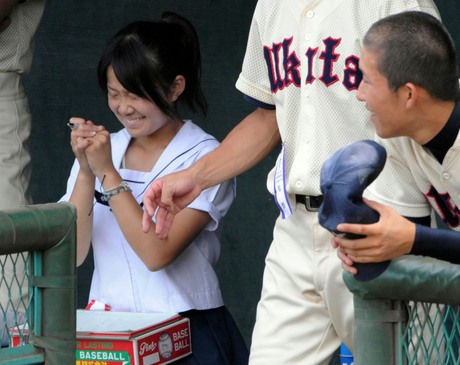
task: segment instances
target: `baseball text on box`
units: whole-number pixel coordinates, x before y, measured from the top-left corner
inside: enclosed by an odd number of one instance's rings
[[[154,313],[137,313],[97,311],[77,310],[77,322],[76,365],[160,365],[173,363],[177,360],[192,354],[190,326],[189,319],[176,314]],[[12,346],[19,346],[25,330],[21,331],[11,330]]]

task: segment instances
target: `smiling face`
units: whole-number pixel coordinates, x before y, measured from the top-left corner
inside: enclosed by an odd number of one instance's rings
[[[396,90],[392,90],[389,86],[386,77],[379,72],[378,67],[378,53],[372,52],[363,47],[359,66],[363,74],[363,78],[360,84],[357,95],[357,99],[366,103],[366,108],[371,112],[371,120],[375,127],[378,135],[383,138],[407,135],[405,128],[407,125],[405,118],[407,114],[406,106],[407,96],[407,91],[404,86],[401,87]]]
[[[118,80],[111,66],[107,68],[107,95],[109,107],[114,114],[127,130],[131,136],[137,138],[145,136],[149,136],[164,126],[170,119],[170,118],[157,107],[156,104],[146,99],[127,91]]]

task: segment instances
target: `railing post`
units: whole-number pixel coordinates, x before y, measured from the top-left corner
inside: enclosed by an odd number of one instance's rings
[[[42,253],[42,266],[40,275],[33,274],[33,283],[41,292],[41,314],[41,336],[31,337],[31,343],[44,348],[45,352],[46,365],[75,364],[76,318],[76,296],[75,291],[76,285],[75,262],[75,228],[72,228],[59,244]]]
[[[354,346],[354,361],[355,365],[363,365],[367,364],[378,365],[400,364],[398,360],[397,349],[397,344],[395,344],[395,332],[399,327],[399,323],[407,321],[407,315],[400,302],[389,300],[366,300],[354,295],[354,302],[355,317],[354,328],[355,337]]]
[[[435,339],[441,335],[457,338],[460,327],[460,318],[450,318],[455,323],[454,330],[445,334],[436,328],[432,328],[433,324],[429,315],[408,310],[407,303],[432,303],[455,306],[460,304],[460,266],[432,258],[409,255],[393,260],[385,272],[375,279],[366,282],[358,281],[348,273],[343,274],[345,283],[354,296],[355,315],[354,334],[354,345],[353,354],[356,365],[404,365],[409,359],[429,358],[433,361],[433,356],[437,356],[436,361],[442,361],[442,352],[448,353],[451,358],[458,358],[456,364],[460,364],[457,350],[452,348],[456,344],[455,340],[444,342],[448,347],[433,354],[428,348],[421,346],[419,350],[427,352],[421,353],[412,348],[403,352],[407,347],[407,324],[411,322],[409,315],[415,315],[419,322],[415,323],[415,327],[421,327],[412,343],[423,343],[425,335],[431,336]],[[441,331],[448,330],[452,325],[448,322],[440,322]]]
[[[28,206],[14,211],[0,212],[0,233],[1,241],[0,254],[8,254],[16,252],[29,251],[33,256],[31,272],[32,301],[30,310],[35,314],[29,319],[30,329],[30,344],[38,350],[43,351],[46,365],[52,365],[75,364],[76,318],[76,210],[70,203],[51,203],[47,204]],[[30,348],[24,348],[24,352],[30,352]]]

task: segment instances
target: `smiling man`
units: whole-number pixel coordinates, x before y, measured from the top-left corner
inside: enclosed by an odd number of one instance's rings
[[[385,18],[375,23],[366,34],[360,64],[363,76],[357,95],[359,100],[366,103],[381,144],[386,148],[388,158],[384,169],[367,193],[369,206],[380,213],[379,222],[369,225],[339,224],[336,230],[367,236],[361,239],[351,240],[336,236],[332,245],[338,248],[344,269],[353,274],[358,273],[354,263],[382,262],[406,254],[426,255],[460,264],[460,137],[460,109],[458,71],[454,44],[447,30],[438,20],[427,14],[419,12],[406,12]],[[430,217],[434,210],[450,229],[429,228]]]

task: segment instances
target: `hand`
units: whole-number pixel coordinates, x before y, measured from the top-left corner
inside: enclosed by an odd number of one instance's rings
[[[337,254],[338,258],[342,261],[342,266],[343,270],[355,276],[358,272],[357,268],[354,265],[354,263],[352,259],[345,253],[342,250],[339,246],[337,240],[334,238],[332,241],[332,246],[337,249]]]
[[[349,266],[354,262],[364,263],[375,262],[381,262],[393,259],[410,252],[415,238],[415,224],[406,219],[398,214],[393,208],[373,201],[365,200],[366,204],[380,214],[379,221],[373,224],[352,224],[342,223],[337,226],[337,230],[341,232],[365,236],[364,238],[356,239],[348,239],[342,236],[333,237],[333,247],[337,247],[343,255],[338,255],[344,264]]]
[[[97,131],[93,137],[87,138],[88,144],[84,151],[86,159],[93,174],[102,182],[106,176],[113,175],[118,175],[112,161],[110,133],[107,130],[103,129]]]
[[[71,128],[71,144],[74,154],[78,161],[80,166],[80,170],[87,173],[92,173],[86,158],[85,152],[86,148],[90,145],[92,138],[100,131],[104,130],[104,126],[96,126],[90,121],[84,120],[86,119],[75,117],[71,117],[68,124]]]
[[[144,210],[142,224],[144,232],[149,232],[152,217],[156,216],[156,226],[155,231],[158,236],[163,239],[167,237],[173,222],[175,215],[193,201],[200,193],[202,189],[195,183],[187,169],[179,172],[165,176],[153,182],[146,192],[143,199],[144,205]]]

